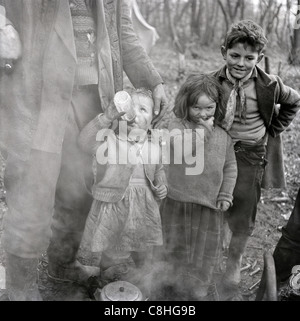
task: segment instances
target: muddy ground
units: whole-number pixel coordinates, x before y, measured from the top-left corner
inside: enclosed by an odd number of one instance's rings
[[[300,114],[298,113],[292,124],[283,134],[285,166],[287,188],[283,190],[263,190],[261,201],[258,206],[258,210],[256,227],[247,247],[243,260],[242,267],[251,266],[246,270],[242,272],[241,292],[244,300],[255,301],[264,265],[263,257],[265,250],[272,253],[281,235],[281,228],[286,224],[294,204],[300,180],[300,135]],[[187,74],[192,71],[207,72],[218,68],[224,63],[217,49],[195,48],[193,57],[187,52],[185,74],[178,74],[178,57],[174,51],[162,44],[158,44],[151,52],[151,57],[165,81],[165,85],[171,108],[176,94],[182,82]],[[75,301],[92,300],[87,289],[73,284],[58,284],[49,280],[46,273],[47,267],[47,259],[44,255],[40,261],[39,269],[40,275],[40,290],[45,301]],[[286,54],[279,52],[278,48],[271,48],[267,53],[270,59],[271,73],[280,74],[285,83],[300,91],[300,69],[288,65],[286,61]],[[4,162],[2,162],[0,198],[0,237],[2,232],[2,218],[6,210],[5,199],[5,191],[2,178]],[[0,265],[5,266],[3,251],[0,243]],[[4,289],[0,292],[2,300],[8,300]],[[162,126],[166,125],[171,113],[167,113]],[[226,262],[226,248],[224,249],[224,262]],[[221,270],[225,267],[223,263]]]

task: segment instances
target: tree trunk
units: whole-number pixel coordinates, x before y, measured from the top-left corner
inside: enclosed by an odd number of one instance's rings
[[[206,23],[204,35],[202,43],[203,43],[203,45],[207,46],[212,42],[213,36],[215,30],[214,26],[216,25],[217,21],[215,17],[216,17],[218,6],[217,2],[212,2],[208,0],[206,0],[205,5],[206,3],[206,9],[205,13],[206,17]],[[211,5],[211,9],[210,7]]]
[[[298,7],[296,19],[294,27],[294,31],[292,45],[291,53],[289,59],[290,64],[295,65],[300,65],[300,0],[298,0]]]
[[[227,13],[224,6],[223,5],[222,1],[220,0],[218,0],[218,3],[222,11],[224,17],[224,21],[226,26],[226,32],[229,28],[229,23],[231,22],[229,22]]]
[[[244,20],[245,14],[245,1],[243,0],[241,2],[240,18],[240,20]]]
[[[191,31],[191,37],[195,34],[197,34],[197,0],[190,0],[191,6],[191,19],[190,23]]]
[[[201,27],[203,22],[202,18],[203,16],[203,10],[204,12],[203,6],[204,8],[202,0],[199,0],[198,3],[199,3],[198,8],[198,10],[196,20],[196,33],[200,40],[201,38]]]
[[[185,71],[185,49],[180,42],[175,25],[171,10],[171,7],[169,1],[171,0],[164,0],[164,8],[166,15],[166,16],[168,23],[171,36],[173,45],[178,55],[178,79],[179,79],[184,75]]]
[[[239,18],[238,13],[240,9],[240,17],[244,16],[245,5],[244,0],[237,0],[234,4],[232,0],[228,0],[226,1],[226,5],[223,4],[222,0],[218,0],[218,3],[221,9],[224,16],[226,26],[226,30],[225,32],[229,29],[230,25],[234,23]]]

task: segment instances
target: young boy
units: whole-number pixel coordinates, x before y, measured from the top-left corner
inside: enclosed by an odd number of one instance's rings
[[[242,256],[245,250],[247,242],[253,231],[257,210],[257,205],[260,199],[263,175],[272,177],[272,187],[282,187],[282,183],[278,185],[274,180],[283,169],[282,158],[282,149],[280,133],[285,130],[292,121],[300,107],[300,95],[293,89],[283,84],[282,80],[277,76],[267,74],[257,66],[264,56],[263,52],[267,43],[263,30],[260,26],[249,20],[242,20],[232,26],[227,34],[221,50],[225,62],[225,66],[212,74],[220,81],[224,89],[227,108],[222,127],[229,133],[235,144],[235,150],[238,167],[238,177],[233,195],[234,199],[232,208],[228,212],[228,223],[232,234],[226,267],[219,290],[221,300],[227,300],[233,298],[237,292],[240,279],[240,271]],[[276,170],[276,173],[266,173],[271,170]]]

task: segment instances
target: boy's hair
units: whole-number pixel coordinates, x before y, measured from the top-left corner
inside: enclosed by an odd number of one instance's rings
[[[206,94],[210,99],[217,103],[217,106],[215,114],[215,122],[219,125],[224,118],[225,112],[225,108],[223,96],[224,92],[222,87],[217,78],[212,75],[208,74],[190,74],[185,81],[181,87],[175,99],[175,105],[173,111],[177,118],[189,120],[189,107],[195,105],[202,94]]]
[[[225,50],[230,49],[237,43],[241,43],[252,46],[259,54],[262,53],[265,48],[268,41],[266,37],[262,28],[257,24],[251,20],[242,20],[232,25],[225,38],[224,43]]]

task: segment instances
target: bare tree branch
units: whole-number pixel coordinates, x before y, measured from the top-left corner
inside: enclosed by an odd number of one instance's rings
[[[226,29],[228,29],[229,25],[229,23],[226,11],[221,0],[218,0],[219,5],[223,13],[226,25]]]
[[[180,13],[181,14],[179,14],[175,16],[175,20],[177,23],[180,22],[183,16],[186,11],[190,6],[190,1],[189,1],[187,2],[186,2]]]
[[[241,0],[238,0],[235,7],[233,17],[233,20],[237,15],[238,10],[241,4]]]

